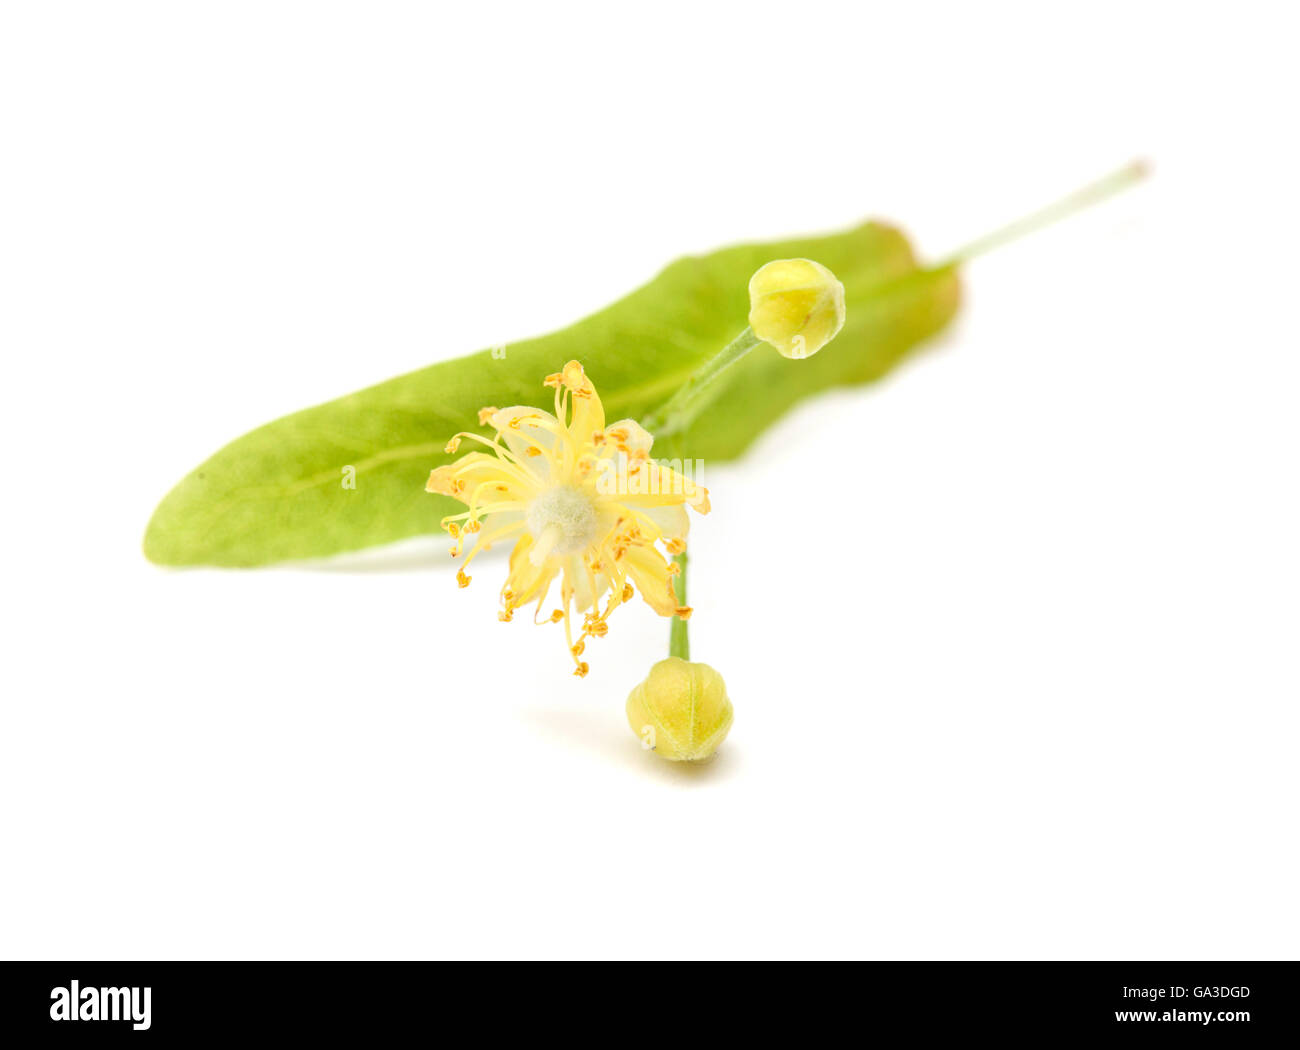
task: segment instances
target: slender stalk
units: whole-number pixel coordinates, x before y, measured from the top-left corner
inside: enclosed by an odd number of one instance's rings
[[[690,652],[688,628],[688,622],[678,617],[673,617],[670,629],[669,656],[686,660],[690,660]],[[684,551],[675,556],[675,562],[680,570],[674,581],[675,594],[679,606],[686,606],[686,578],[687,556]]]
[[[932,269],[940,270],[954,267],[1095,204],[1141,181],[1149,172],[1148,162],[1139,159],[1085,186],[1071,194],[1049,205],[979,238],[954,253]]]
[[[686,430],[710,400],[710,387],[728,370],[762,342],[747,326],[734,340],[707,362],[678,389],[659,409],[643,419],[642,424],[648,432],[658,438],[671,436]]]

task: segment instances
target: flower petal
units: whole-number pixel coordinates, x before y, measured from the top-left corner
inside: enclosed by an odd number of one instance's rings
[[[610,581],[603,572],[594,572],[584,561],[582,555],[572,555],[564,560],[566,585],[573,590],[575,610],[581,614],[594,607],[610,588]]]
[[[678,604],[668,563],[653,545],[637,544],[628,549],[622,559],[623,565],[631,576],[645,601],[661,616],[672,616],[678,611]]]
[[[668,541],[683,541],[689,532],[690,522],[684,504],[668,504],[636,508],[637,513],[650,519],[659,533],[658,537]]]
[[[529,406],[513,406],[494,412],[488,421],[499,432],[506,446],[518,462],[543,484],[551,478],[552,462],[556,457],[560,436],[560,425],[554,416],[543,410]]]
[[[602,403],[591,380],[587,378],[580,363],[576,361],[569,361],[560,374],[564,387],[570,392],[572,405],[568,427],[570,433],[579,445],[591,442],[593,435],[604,429],[605,417]]]
[[[550,582],[558,570],[556,566],[547,562],[534,566],[529,556],[533,541],[531,535],[525,534],[516,544],[510,555],[509,573],[502,592],[502,600],[508,610],[526,604],[539,595]]]
[[[510,464],[495,455],[473,451],[452,463],[433,469],[426,485],[426,491],[447,495],[468,505],[473,500],[480,505],[508,501],[525,501],[535,496],[536,486]]]
[[[633,419],[622,419],[611,424],[604,428],[604,437],[607,444],[620,451],[630,454],[640,452],[648,454],[652,448],[654,437]]]

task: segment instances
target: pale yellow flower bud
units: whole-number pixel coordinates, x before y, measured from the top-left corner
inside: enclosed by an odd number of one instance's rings
[[[629,726],[641,738],[642,746],[671,761],[695,761],[711,757],[726,736],[732,724],[733,710],[721,674],[707,665],[670,657],[653,666],[647,678],[632,690],[626,705]]]
[[[749,318],[750,327],[758,338],[772,345],[785,357],[795,359],[810,357],[832,340],[844,325],[846,313],[844,287],[831,271],[817,262],[806,259],[785,259],[767,263],[754,273],[749,283],[751,307]]]

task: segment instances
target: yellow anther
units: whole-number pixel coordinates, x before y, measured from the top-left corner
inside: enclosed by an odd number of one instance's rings
[[[459,437],[454,437],[449,441],[448,441],[444,449],[444,452],[450,454],[455,453],[458,449],[461,443]]]
[[[589,665],[585,662],[580,662],[573,673],[576,676],[581,678],[586,677],[589,671]]]
[[[561,609],[555,609],[550,616],[550,622],[557,623],[564,619],[564,611]]]
[[[688,606],[680,606],[675,611],[675,615],[677,615],[679,619],[685,621],[689,620],[693,612],[693,608]]]
[[[633,597],[634,591],[633,586],[629,583],[624,585],[622,592],[622,601],[624,602],[628,601]]]
[[[592,388],[586,377],[582,366],[577,360],[572,360],[566,363],[561,373],[561,379],[565,386],[577,396],[589,397]]]
[[[498,618],[500,622],[511,622],[513,618],[514,613],[512,609],[507,608],[506,610],[498,612]]]
[[[487,425],[490,421],[492,416],[500,410],[493,406],[482,407],[478,412],[478,421],[480,425]]]
[[[468,586],[471,581],[472,577],[466,575],[463,570],[458,570],[456,578],[459,587],[464,588]]]

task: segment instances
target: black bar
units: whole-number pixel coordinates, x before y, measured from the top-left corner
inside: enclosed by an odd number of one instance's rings
[[[741,1032],[754,1023],[774,1033],[788,1024],[808,1035],[844,1023],[857,1035],[883,1034],[1083,1036],[1148,1040],[1171,1035],[1286,1045],[1300,1035],[1300,962],[1235,962],[629,963],[91,962],[0,962],[0,1038],[13,1047],[65,1041],[92,1042],[288,1036],[375,1041],[403,1036],[449,1036],[467,1025],[481,1036],[562,1037],[587,1033],[614,1040],[639,1035],[690,1040]],[[74,980],[80,1001],[78,1019],[62,1019],[71,1004]],[[118,1013],[118,1019],[82,1019],[82,1013]],[[15,1034],[40,1043],[11,1041]],[[149,989],[147,1019],[143,991]]]

